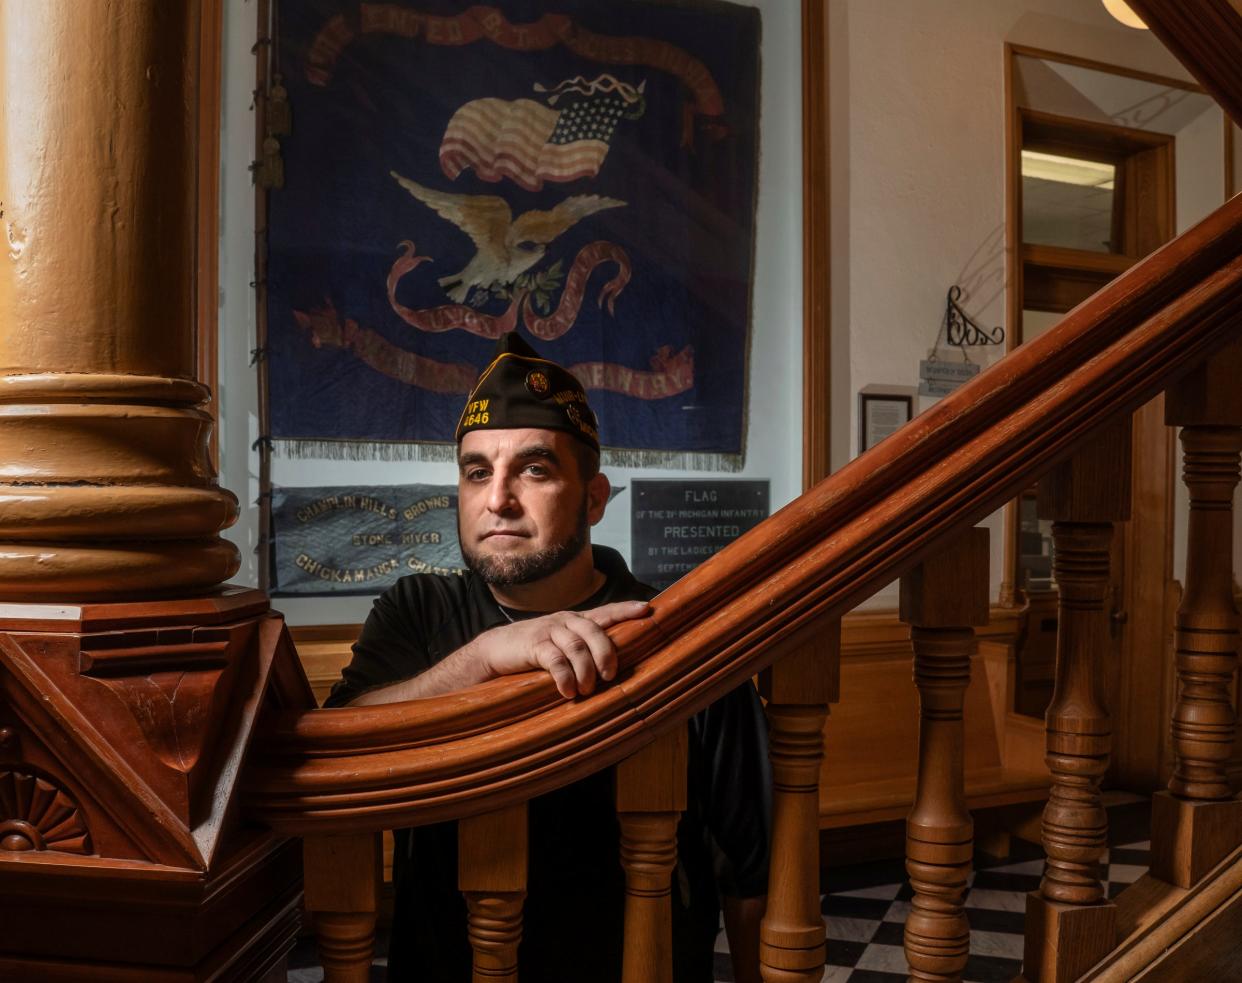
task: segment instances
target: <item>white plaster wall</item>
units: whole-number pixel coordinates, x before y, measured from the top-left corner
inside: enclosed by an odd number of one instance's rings
[[[1223,113],[1214,103],[1211,108],[1197,116],[1175,134],[1176,229],[1179,234],[1196,224],[1224,202],[1225,174]]]
[[[234,583],[257,585],[258,495],[257,457],[249,449],[258,434],[256,380],[249,366],[250,351],[256,347],[254,291],[249,285],[254,277],[254,191],[248,166],[254,158],[254,118],[251,99],[256,73],[252,50],[257,34],[257,16],[254,4],[228,3],[224,5],[223,85],[221,127],[220,231],[218,332],[219,336],[218,431],[220,450],[220,483],[237,494],[241,504],[240,520],[224,535],[239,546],[243,563]]]
[[[834,178],[832,275],[837,363],[848,365],[848,381],[834,373],[833,408],[837,463],[856,452],[857,390],[870,383],[917,385],[918,363],[936,339],[948,286],[958,282],[971,291],[963,306],[983,325],[1004,324],[1004,42],[1010,42],[1181,78],[1189,76],[1151,35],[1116,24],[1099,3],[1080,0],[835,0],[830,43],[832,98],[831,149]],[[987,521],[992,540],[992,592],[994,597],[1002,576],[1002,528],[999,513]],[[895,585],[873,597],[867,607],[895,607]]]
[[[744,471],[726,477],[770,479],[773,512],[801,493],[801,380],[802,374],[800,9],[789,0],[752,0],[763,12],[761,119],[763,149],[757,210],[756,278],[753,298],[746,461]],[[255,346],[254,294],[248,284],[253,277],[254,196],[248,166],[253,157],[253,114],[249,108],[254,80],[255,11],[252,4],[226,4],[225,92],[222,125],[222,206],[220,338],[221,482],[242,500],[242,517],[226,535],[241,547],[244,566],[234,581],[253,585],[258,583],[258,457],[249,447],[257,435],[257,382],[248,354]],[[271,477],[275,485],[304,486],[456,482],[456,467],[451,463],[360,462],[274,458]],[[369,597],[277,598],[291,624],[353,623],[363,621],[372,603]],[[628,558],[630,542],[629,492],[616,500],[592,538],[621,550]],[[606,471],[614,485],[629,487],[635,478],[708,477],[702,472],[608,467]]]

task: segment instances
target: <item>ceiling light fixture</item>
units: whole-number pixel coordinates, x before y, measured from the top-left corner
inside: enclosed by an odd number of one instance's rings
[[[1074,185],[1112,190],[1115,183],[1116,170],[1114,164],[1067,157],[1024,149],[1021,152],[1021,173],[1023,177]]]
[[[1104,6],[1113,17],[1125,26],[1138,29],[1147,29],[1147,25],[1132,9],[1124,0],[1102,0]]]

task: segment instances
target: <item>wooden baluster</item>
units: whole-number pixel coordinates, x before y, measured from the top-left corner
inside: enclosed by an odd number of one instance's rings
[[[820,905],[819,882],[819,783],[823,749],[823,730],[830,702],[838,700],[840,624],[837,620],[813,641],[800,646],[766,671],[761,679],[770,725],[770,751],[774,779],[773,824],[768,901],[760,932],[761,975],[765,983],[819,983],[826,959],[824,926]]]
[[[686,805],[687,728],[681,725],[620,763],[616,769],[616,805],[620,827],[620,857],[626,880],[623,967],[623,983],[672,983],[672,932],[671,881],[677,858],[676,827]]]
[[[1234,343],[1171,388],[1166,396],[1166,423],[1183,427],[1184,479],[1190,491],[1187,562],[1184,593],[1176,617],[1176,666],[1180,692],[1172,718],[1172,739],[1175,767],[1168,791],[1153,796],[1152,829],[1152,875],[1186,889],[1192,886],[1242,840],[1242,802],[1235,800],[1225,769],[1235,742],[1236,719],[1230,693],[1237,664],[1238,614],[1234,603],[1232,561],[1233,523],[1232,501],[1239,478],[1239,456],[1242,449],[1242,343]]]
[[[1039,480],[1039,516],[1053,519],[1054,571],[1059,593],[1059,618],[1054,693],[1046,715],[1047,762],[1052,775],[1052,787],[1043,818],[1042,837],[1046,860],[1040,889],[1028,895],[1024,975],[1027,980],[1055,983],[1073,980],[1115,946],[1116,907],[1106,899],[1099,869],[1107,843],[1107,817],[1098,786],[1108,767],[1112,726],[1099,683],[1099,664],[1110,644],[1110,619],[1105,603],[1109,590],[1110,549],[1114,523],[1129,518],[1130,420],[1127,416]]]
[[[968,959],[970,938],[964,903],[973,850],[973,822],[965,801],[963,707],[975,642],[973,628],[988,624],[989,551],[987,529],[975,528],[940,548],[901,580],[900,618],[910,625],[914,659],[914,681],[920,696],[920,727],[917,790],[906,833],[906,868],[915,892],[903,939],[912,981],[959,981]]]
[[[515,983],[518,979],[518,950],[522,932],[522,907],[526,895],[528,854],[527,803],[523,803],[493,812],[459,820],[459,866],[458,885],[466,901],[468,916],[467,932],[473,954],[473,983]]]
[[[382,848],[380,834],[307,836],[303,842],[305,906],[313,918],[325,983],[365,983],[369,982],[373,955],[378,894],[382,880]]]

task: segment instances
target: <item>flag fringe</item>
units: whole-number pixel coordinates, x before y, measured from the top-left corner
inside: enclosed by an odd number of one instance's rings
[[[387,441],[361,441],[306,439],[275,439],[273,443],[273,456],[292,459],[313,459],[341,461],[456,462],[456,445],[449,443],[426,443]]]
[[[272,441],[273,456],[281,458],[349,461],[455,462],[457,445],[448,443],[329,440],[314,439],[276,439]],[[606,448],[601,453],[601,465],[634,469],[651,468],[672,470],[737,473],[743,469],[744,458],[743,454]]]
[[[651,468],[673,470],[738,473],[743,469],[743,455],[711,452],[690,452],[604,448],[601,454],[601,463],[604,467],[611,466],[633,469]]]

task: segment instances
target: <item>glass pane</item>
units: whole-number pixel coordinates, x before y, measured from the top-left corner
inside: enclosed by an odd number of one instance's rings
[[[1018,586],[1027,592],[1051,589],[1054,585],[1052,568],[1053,550],[1051,531],[1052,522],[1037,517],[1035,488],[1031,488],[1018,499],[1019,519],[1019,543]]]
[[[1022,310],[1022,321],[1020,338],[1022,343],[1028,342],[1041,335],[1061,321],[1064,317],[1064,313],[1033,310]]]
[[[1021,153],[1023,224],[1023,240],[1028,243],[1053,245],[1092,251],[1113,252],[1119,251],[1111,241],[1116,168],[1114,164],[1024,149]]]
[[[1232,178],[1229,189],[1231,194],[1242,192],[1242,127],[1232,123]]]
[[[1015,104],[1020,108],[1054,116],[1174,136],[1176,195],[1175,233],[1184,231],[1220,204],[1227,174],[1224,170],[1224,118],[1221,109],[1209,95],[1162,83],[1047,59],[1022,55],[1014,59]],[[1242,182],[1242,148],[1237,148],[1235,166],[1238,180]],[[1026,235],[1025,242],[1044,242]]]

